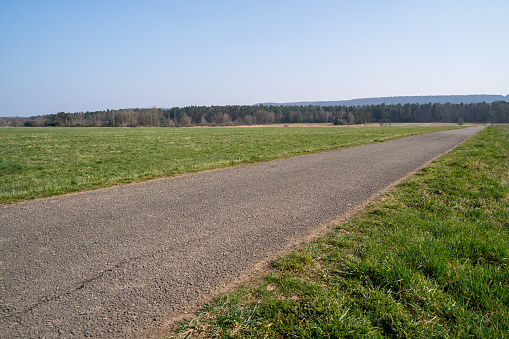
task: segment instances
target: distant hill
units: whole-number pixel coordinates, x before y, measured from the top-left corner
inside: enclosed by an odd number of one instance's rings
[[[417,103],[418,104],[439,103],[447,103],[458,104],[462,103],[466,104],[486,102],[487,103],[491,103],[497,101],[509,101],[509,95],[438,95],[436,96],[405,96],[387,97],[367,98],[333,101],[308,101],[300,102],[278,103],[266,103],[254,104],[261,106],[302,106],[307,106],[311,105],[318,106],[352,106],[375,105],[384,104],[388,105],[407,104]]]

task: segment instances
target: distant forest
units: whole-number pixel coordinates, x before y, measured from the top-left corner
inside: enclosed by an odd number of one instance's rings
[[[0,118],[0,126],[25,126],[29,127],[50,126],[96,126],[129,127],[145,126],[150,127],[223,126],[264,124],[319,123],[329,123],[337,125],[346,125],[372,123],[388,124],[393,123],[423,123],[442,122],[446,123],[475,122],[509,123],[509,103],[505,101],[496,101],[491,103],[472,103],[468,104],[434,103],[423,104],[413,103],[389,105],[384,104],[355,106],[320,106],[316,105],[300,106],[258,105],[232,106],[194,106],[168,109],[158,108],[109,110],[92,112],[60,113],[28,118]]]

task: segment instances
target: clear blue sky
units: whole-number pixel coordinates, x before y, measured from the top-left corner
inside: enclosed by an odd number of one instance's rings
[[[262,102],[337,100],[370,97],[410,95],[482,94],[509,94],[509,0],[350,1],[292,0],[225,1],[221,0],[144,1],[74,0],[51,1],[0,0],[0,116],[19,116],[138,107],[166,107],[200,105],[252,104]]]

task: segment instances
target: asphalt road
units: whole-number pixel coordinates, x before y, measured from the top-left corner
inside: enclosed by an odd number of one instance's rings
[[[256,264],[351,210],[385,188],[478,132],[482,126],[410,137],[393,141],[238,167],[43,199],[0,207],[0,338],[42,338],[127,337],[148,335],[204,296],[210,295],[248,271]]]

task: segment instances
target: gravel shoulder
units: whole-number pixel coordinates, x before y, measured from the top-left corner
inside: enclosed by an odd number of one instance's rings
[[[169,320],[236,281],[260,263],[365,203],[369,198],[465,140],[484,127],[473,127],[462,129],[426,134],[375,144],[231,168],[32,201],[0,207],[0,338],[134,337],[144,335],[164,326]]]

